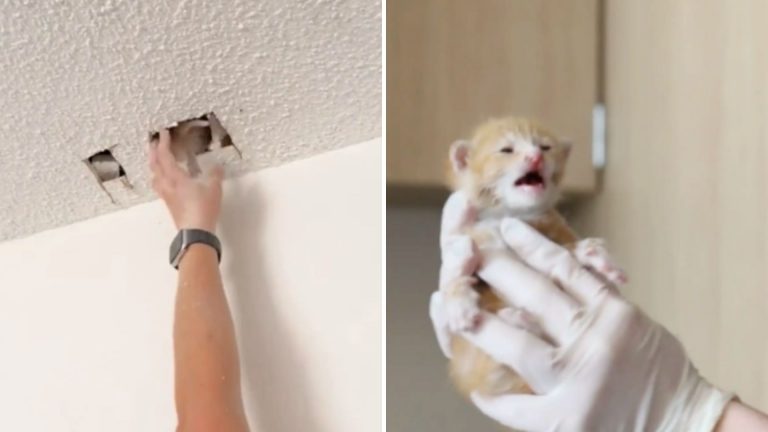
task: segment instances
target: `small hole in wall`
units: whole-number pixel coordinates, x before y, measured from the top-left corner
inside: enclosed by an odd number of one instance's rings
[[[117,161],[109,148],[98,152],[83,160],[101,183],[120,178],[126,177],[125,171],[121,164]]]
[[[228,132],[212,111],[201,116],[180,121],[168,127],[171,137],[171,149],[178,162],[186,162],[188,170],[194,175],[201,172],[195,156],[232,146],[238,155],[242,159],[240,151],[234,144]],[[153,141],[159,139],[159,132],[152,132],[149,139]]]
[[[99,187],[105,192],[113,204],[120,204],[116,198],[121,196],[125,191],[134,189],[128,179],[125,171],[121,164],[117,161],[112,152],[111,148],[95,153],[83,160],[84,163],[97,179]]]

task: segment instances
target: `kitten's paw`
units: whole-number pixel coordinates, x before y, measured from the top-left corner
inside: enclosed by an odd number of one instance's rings
[[[446,309],[446,319],[449,329],[453,332],[457,332],[473,330],[480,325],[482,316],[478,303],[479,299],[479,294],[470,286],[464,286],[456,289],[444,298],[444,305]]]
[[[574,255],[580,263],[596,272],[610,282],[616,285],[622,285],[628,283],[628,278],[625,272],[614,261],[608,252],[602,239],[592,238],[588,238],[579,241],[573,251]]]

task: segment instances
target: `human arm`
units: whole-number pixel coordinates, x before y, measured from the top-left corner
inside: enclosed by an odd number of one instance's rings
[[[715,432],[753,432],[768,431],[768,416],[764,413],[736,400],[732,400],[726,407],[720,420],[715,428]]]
[[[219,271],[217,252],[205,244],[193,244],[188,248],[180,261],[174,320],[175,395],[179,432],[202,431],[244,432],[248,430],[241,394],[239,361],[233,323]],[[220,167],[201,177],[192,178],[178,166],[171,152],[169,132],[164,130],[160,134],[159,140],[150,146],[150,167],[153,173],[153,188],[164,201],[178,229],[200,229],[214,233],[219,214],[222,194],[221,186],[223,173]]]

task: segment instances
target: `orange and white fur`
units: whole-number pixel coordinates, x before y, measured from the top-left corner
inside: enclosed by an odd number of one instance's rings
[[[579,239],[555,208],[566,161],[570,150],[570,145],[530,120],[511,117],[489,120],[477,128],[471,140],[455,142],[450,149],[453,189],[465,194],[475,211],[476,219],[465,231],[473,241],[480,261],[491,254],[513,254],[501,237],[499,229],[501,220],[508,217],[521,218],[553,241],[567,247],[581,263],[617,285],[625,282],[625,275],[612,261],[600,239]],[[454,335],[451,340],[450,374],[460,392],[467,395],[473,392],[488,394],[515,393],[530,393],[528,386],[514,371],[500,364],[460,336]],[[449,327],[454,332],[469,330],[480,324],[480,309],[496,312],[514,305],[506,305],[491,288],[475,277],[460,277],[445,283],[442,287],[446,315]],[[537,327],[528,321],[526,325],[531,331]]]

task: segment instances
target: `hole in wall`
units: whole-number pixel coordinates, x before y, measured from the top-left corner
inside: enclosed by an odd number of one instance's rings
[[[121,164],[116,160],[110,149],[105,149],[94,154],[85,159],[84,161],[97,178],[99,182],[105,182],[123,177],[127,177],[125,171]]]
[[[201,116],[180,121],[168,127],[171,137],[171,149],[177,161],[186,164],[189,172],[193,175],[199,174],[201,170],[197,161],[197,156],[227,148],[231,148],[235,150],[239,158],[243,159],[240,151],[234,144],[229,133],[218,118],[212,111]],[[150,134],[150,140],[155,141],[159,136],[159,132],[155,131]]]
[[[110,190],[115,191],[115,187],[108,187],[105,185],[114,183],[117,179],[125,189],[132,189],[132,186],[128,180],[125,170],[115,157],[110,148],[95,153],[83,160],[84,163],[97,179],[99,185],[109,198],[113,204],[118,204]]]

